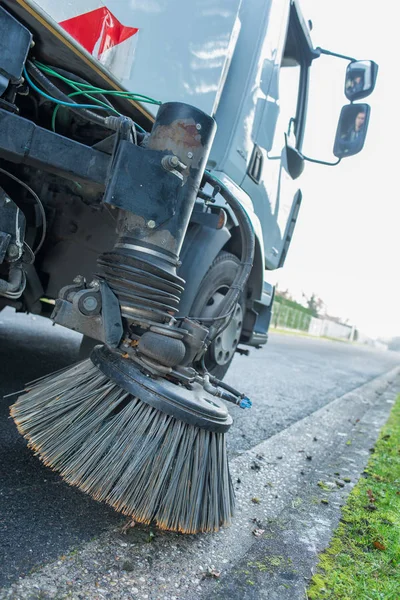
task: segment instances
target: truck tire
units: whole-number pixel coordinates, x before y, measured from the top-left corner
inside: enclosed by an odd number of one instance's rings
[[[215,259],[201,282],[189,315],[195,317],[212,318],[216,314],[219,305],[235,278],[240,266],[240,260],[232,254],[222,250]],[[245,294],[242,293],[233,312],[233,316],[227,328],[216,337],[209,347],[205,356],[205,365],[208,371],[220,380],[224,377],[232,361],[241,335],[244,312],[244,304]]]

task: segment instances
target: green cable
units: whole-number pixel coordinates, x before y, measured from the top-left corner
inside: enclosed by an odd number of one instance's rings
[[[115,114],[120,115],[120,114],[114,107],[110,106],[97,98],[94,98],[82,90],[79,90],[67,95],[71,97],[81,94],[83,94],[99,105],[103,106],[109,110],[114,112]],[[56,118],[60,105],[56,105],[53,111],[51,125],[53,132],[55,132],[55,128]],[[80,104],[76,104],[77,108],[79,108]]]
[[[90,84],[80,82],[76,82],[58,73],[50,67],[49,67],[37,61],[35,63],[38,68],[44,72],[61,80],[74,89],[74,93],[67,95],[70,97],[81,94],[88,98],[95,103],[112,111],[116,114],[122,114],[113,107],[89,94],[113,95],[119,97],[124,97],[135,101],[157,105],[161,105],[162,102],[145,95],[127,91],[109,90],[98,88]],[[56,105],[53,112],[51,125],[54,132],[55,130],[56,116],[60,105]],[[145,134],[145,129],[136,124],[134,125]],[[77,108],[80,106],[77,103]]]
[[[105,95],[113,95],[119,97],[127,97],[135,100],[139,100],[146,103],[161,105],[161,102],[150,98],[146,100],[142,99],[147,97],[134,93],[128,92],[122,92],[115,90],[106,90],[98,88],[92,87],[90,89],[86,89],[81,91],[81,93],[88,94],[97,93]]]
[[[82,94],[89,98],[93,101],[103,106],[112,111],[118,115],[122,114],[114,108],[96,98],[93,97],[87,93],[87,91],[80,90],[69,94],[68,95],[70,98],[74,96]],[[98,93],[104,95],[114,95],[118,96],[119,92],[115,91],[103,90],[96,90],[95,87],[89,94],[94,94]],[[60,107],[59,105],[56,105],[53,112],[51,125],[54,132],[55,132],[55,126],[56,116]],[[136,126],[143,130],[140,126]]]
[[[162,102],[146,95],[127,91],[107,90],[93,86],[89,84],[79,82],[79,83],[73,81],[58,73],[49,67],[38,62],[35,62],[36,66],[45,72],[63,81],[68,84],[76,90],[80,90],[84,87],[88,93],[92,93],[96,92],[104,94],[110,94],[122,97],[131,97],[132,99],[146,103],[150,103],[160,105],[162,104]]]

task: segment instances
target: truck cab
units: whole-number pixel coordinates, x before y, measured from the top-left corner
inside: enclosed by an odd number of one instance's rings
[[[115,223],[101,201],[103,177],[80,173],[64,146],[63,159],[56,159],[56,153],[67,140],[79,142],[91,161],[106,165],[115,148],[115,135],[85,122],[63,104],[53,107],[40,90],[10,72],[10,57],[20,56],[20,75],[27,56],[42,73],[71,93],[70,83],[97,86],[112,101],[111,110],[134,120],[144,146],[160,105],[172,100],[193,105],[215,119],[218,128],[208,159],[207,170],[241,202],[251,220],[256,239],[253,267],[229,326],[224,328],[211,346],[209,369],[216,368],[222,377],[240,344],[258,346],[267,342],[274,289],[268,281],[268,272],[284,266],[302,201],[300,183],[305,161],[324,162],[301,154],[306,122],[309,73],[313,61],[328,53],[348,62],[344,93],[350,103],[342,109],[334,146],[337,162],[362,150],[368,125],[369,105],[352,103],[372,93],[378,67],[371,61],[361,61],[312,46],[309,25],[302,16],[298,0],[220,0],[213,2],[175,0],[173,11],[170,0],[157,0],[156,4],[87,0],[64,3],[47,0],[4,0],[1,7],[2,41],[0,69],[4,83],[0,108],[11,129],[23,138],[22,129],[30,130],[26,122],[34,123],[41,141],[34,146],[12,147],[0,132],[0,157],[6,161],[0,184],[7,186],[7,173],[19,179],[41,198],[42,211],[32,210],[32,203],[23,193],[16,204],[26,216],[26,245],[40,246],[34,262],[24,268],[25,284],[8,294],[10,256],[6,247],[18,234],[3,227],[4,248],[0,276],[5,283],[0,290],[0,307],[9,304],[19,310],[48,315],[59,294],[78,275],[88,282],[95,276],[97,256],[115,242]],[[179,319],[189,315],[211,320],[233,282],[243,249],[238,222],[222,197],[205,186],[194,208],[180,255],[179,275],[187,282],[179,305]],[[11,26],[19,31],[20,55],[11,53]],[[356,118],[363,123],[356,132],[348,133]],[[10,199],[17,192],[9,188]]]

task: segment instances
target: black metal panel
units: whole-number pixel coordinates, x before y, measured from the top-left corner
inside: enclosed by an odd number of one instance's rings
[[[32,122],[4,110],[0,109],[0,157],[10,161],[36,167],[68,179],[85,183],[96,184],[100,187],[104,187],[106,175],[110,159],[109,155],[59,135],[37,126]]]
[[[0,5],[0,88],[2,93],[7,86],[9,81],[16,82],[21,78],[23,66],[25,62],[30,46],[32,38],[31,33],[2,7]]]
[[[120,141],[112,165],[110,177],[104,198],[104,202],[108,203],[140,216],[146,222],[150,220],[154,221],[154,230],[175,214],[179,191],[183,182],[173,174],[163,168],[161,162],[162,154],[158,151],[145,149],[126,141]],[[136,235],[140,238],[148,233],[144,228],[142,232],[137,230]]]

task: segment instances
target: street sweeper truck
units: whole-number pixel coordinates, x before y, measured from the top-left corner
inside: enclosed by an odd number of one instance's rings
[[[313,62],[328,54],[347,63],[343,93],[348,100],[339,117],[331,165],[359,152],[364,144],[371,107],[361,101],[374,90],[377,64],[312,46],[309,23],[304,20],[297,0],[69,0],[1,0],[0,9],[0,306],[41,315],[82,334],[82,359],[78,364],[28,385],[10,409],[14,422],[40,459],[70,483],[141,523],[155,522],[161,528],[188,533],[214,531],[231,520],[235,498],[229,473],[225,435],[233,422],[227,407],[232,403],[244,409],[252,406],[248,397],[222,380],[235,354],[266,343],[273,302],[273,288],[268,282],[268,272],[283,267],[303,199],[298,183],[306,161],[325,162],[303,154],[309,75]]]

